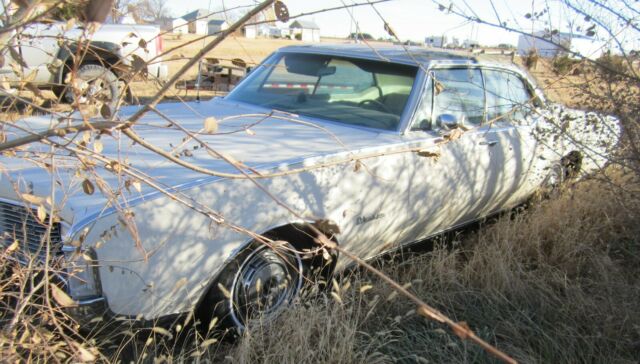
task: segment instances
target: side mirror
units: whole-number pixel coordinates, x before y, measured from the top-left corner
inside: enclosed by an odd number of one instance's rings
[[[436,124],[441,128],[448,130],[457,128],[461,123],[457,116],[452,114],[440,114],[437,118],[436,120]]]

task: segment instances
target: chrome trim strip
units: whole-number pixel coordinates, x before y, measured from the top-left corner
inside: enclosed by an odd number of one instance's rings
[[[75,301],[80,306],[92,305],[93,304],[106,301],[107,300],[103,297],[98,297],[94,298]]]
[[[418,71],[408,100],[406,104],[398,126],[398,130],[401,135],[405,135],[410,126],[420,101],[425,85],[428,80],[424,67],[418,67]]]

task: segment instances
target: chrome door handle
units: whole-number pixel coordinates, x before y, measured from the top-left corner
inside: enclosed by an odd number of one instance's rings
[[[494,146],[499,142],[495,140],[490,140],[492,141],[482,141],[478,144],[487,146],[491,147]]]

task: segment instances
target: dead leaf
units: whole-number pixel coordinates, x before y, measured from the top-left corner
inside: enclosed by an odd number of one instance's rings
[[[451,130],[448,134],[444,135],[444,139],[448,141],[453,141],[458,139],[462,136],[464,132],[462,129],[458,128]]]
[[[384,24],[384,30],[392,37],[396,37],[396,34],[389,24],[386,21]]]
[[[95,192],[95,188],[93,184],[90,180],[86,179],[82,182],[82,187],[85,194],[90,195],[91,195]]]
[[[148,74],[147,63],[140,56],[133,54],[135,55],[132,55],[133,60],[132,62],[132,66],[134,73],[138,74],[144,77]]]
[[[96,140],[94,143],[93,150],[94,148],[94,152],[99,154],[100,153],[103,151],[103,146],[100,140]]]
[[[37,216],[38,220],[42,223],[46,223],[45,222],[47,215],[45,207],[43,205],[39,205],[37,209]]]
[[[232,64],[238,67],[242,68],[246,68],[247,65],[245,61],[239,58],[235,58],[231,60]]]
[[[34,205],[38,205],[42,204],[47,201],[46,200],[45,198],[26,193],[20,194],[22,199],[27,202]]]
[[[276,17],[279,21],[284,22],[288,22],[290,18],[289,12],[287,6],[281,1],[276,1],[274,4],[274,9]]]
[[[438,81],[435,81],[434,87],[436,96],[440,94],[445,88],[444,84]]]
[[[140,193],[141,191],[141,183],[138,181],[134,181],[130,184],[136,189],[136,191]]]
[[[8,247],[6,251],[9,253],[10,253],[18,249],[19,245],[19,241],[18,240],[14,240],[14,242]]]
[[[66,23],[64,28],[66,32],[70,30],[74,27],[76,23],[76,19],[72,17]]]
[[[100,109],[100,115],[105,119],[110,119],[112,116],[112,112],[111,107],[107,104],[106,103],[102,105]]]
[[[69,307],[75,307],[77,306],[77,302],[76,302],[65,292],[56,285],[51,283],[50,288],[51,286],[51,292],[52,296],[54,299],[58,304],[59,305],[64,308]]]
[[[216,118],[211,116],[205,119],[204,124],[204,131],[207,133],[216,133],[218,130],[218,122]]]

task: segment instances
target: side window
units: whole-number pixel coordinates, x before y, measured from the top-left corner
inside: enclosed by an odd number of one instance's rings
[[[432,114],[433,90],[433,78],[429,77],[418,106],[411,125],[411,130],[427,130],[431,128],[432,122],[431,118]]]
[[[531,105],[531,95],[526,85],[518,76],[512,73],[508,72],[493,70],[484,70],[487,99],[487,114],[489,122],[496,121],[509,121],[523,119],[526,117]]]
[[[437,124],[442,116],[455,118],[460,123],[474,124],[478,125],[482,123],[484,119],[485,97],[481,71],[478,69],[461,69],[447,69],[434,71],[434,97],[433,116]]]

